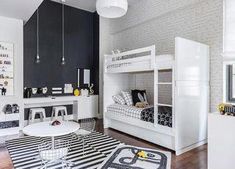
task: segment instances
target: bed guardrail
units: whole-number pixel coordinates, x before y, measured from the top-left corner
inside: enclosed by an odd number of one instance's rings
[[[131,72],[146,71],[150,71],[154,69],[155,63],[155,55],[156,57],[155,49],[155,45],[153,45],[151,46],[137,49],[120,53],[111,55],[105,55],[105,65],[104,63],[106,73],[114,73]]]

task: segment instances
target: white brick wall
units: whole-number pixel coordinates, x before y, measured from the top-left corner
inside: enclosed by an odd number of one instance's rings
[[[148,46],[154,44],[156,45],[157,54],[174,53],[174,38],[177,36],[194,40],[210,45],[210,60],[211,66],[210,70],[211,76],[211,88],[210,103],[211,111],[216,111],[216,105],[222,101],[222,59],[221,52],[222,54],[223,24],[223,0],[143,0],[129,8],[128,14],[124,18],[110,20],[109,31],[105,32],[107,34],[111,34],[109,41],[114,49],[134,49],[140,47]],[[100,42],[104,44],[108,42]],[[102,25],[100,29],[103,29]]]

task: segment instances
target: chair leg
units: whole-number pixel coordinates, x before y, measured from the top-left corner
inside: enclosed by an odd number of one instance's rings
[[[54,111],[54,107],[52,110],[51,117],[51,121],[53,121]]]
[[[68,117],[67,108],[64,110],[64,113],[65,119],[63,120],[68,121]]]
[[[62,120],[65,121],[65,117],[64,113],[65,115],[65,110],[60,110],[61,116],[62,116]]]
[[[40,121],[43,122],[43,116],[42,112],[39,113],[40,119]]]
[[[84,135],[82,139],[83,141],[83,157],[84,155],[84,144],[85,138]]]
[[[29,112],[28,125],[29,125],[32,117],[32,113],[30,112]]]

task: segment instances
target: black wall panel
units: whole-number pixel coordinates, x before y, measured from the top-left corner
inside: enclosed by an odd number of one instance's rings
[[[58,3],[47,0],[45,0],[39,8],[39,30],[39,42],[40,50],[39,50],[41,62],[38,64],[35,63],[36,51],[36,11],[24,27],[24,87],[43,87],[47,86],[50,90],[53,87],[64,87],[64,83],[72,83],[75,88],[77,85],[77,69],[91,69],[91,81],[95,86],[95,93],[98,94],[99,90],[99,18],[97,14],[74,8],[65,5],[65,57],[66,63],[63,67],[60,63],[62,55],[62,5]],[[80,76],[80,87],[86,87],[83,83],[83,78]],[[50,96],[50,91],[48,93]]]

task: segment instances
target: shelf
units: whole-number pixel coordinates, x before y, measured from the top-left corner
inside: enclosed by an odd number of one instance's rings
[[[20,117],[19,113],[13,113],[11,114],[1,114],[0,117],[0,122],[13,121],[21,119],[20,118]]]
[[[0,80],[13,80],[13,78],[0,78]]]
[[[13,48],[12,50],[6,49],[0,49],[0,52],[13,52]]]
[[[0,136],[6,136],[10,135],[19,134],[20,128],[21,127],[11,127],[13,128],[0,129]]]
[[[172,85],[174,83],[170,82],[161,82],[157,83],[157,85]]]
[[[157,106],[164,106],[169,107],[173,107],[173,105],[168,104],[164,104],[158,103]]]

